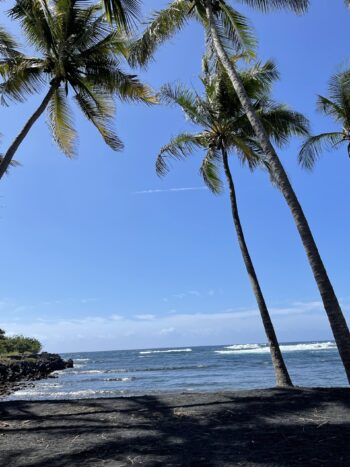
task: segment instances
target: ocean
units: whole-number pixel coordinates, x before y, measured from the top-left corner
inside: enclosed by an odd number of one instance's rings
[[[6,400],[47,400],[129,396],[161,393],[219,391],[238,389],[267,388],[275,385],[274,374],[268,347],[264,344],[238,344],[232,345],[197,347],[73,353],[61,355],[66,359],[73,358],[74,368],[53,373],[54,378],[37,381],[7,397]],[[287,343],[280,345],[291,376],[295,385],[304,386],[345,386],[347,382],[335,344],[331,342],[306,342],[302,343]]]

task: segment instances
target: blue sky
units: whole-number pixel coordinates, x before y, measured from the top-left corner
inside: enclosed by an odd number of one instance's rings
[[[23,164],[0,182],[0,228],[2,247],[0,275],[0,326],[11,332],[40,337],[47,350],[70,351],[240,343],[265,340],[255,303],[243,265],[233,229],[227,194],[215,197],[205,189],[198,173],[201,153],[186,162],[174,163],[168,176],[162,180],[155,175],[154,164],[158,149],[178,132],[190,128],[179,110],[162,106],[119,105],[115,126],[126,147],[123,153],[114,153],[105,146],[93,128],[77,112],[75,120],[79,133],[79,158],[67,160],[53,144],[44,117],[35,126],[15,157]],[[232,166],[243,225],[254,262],[281,341],[332,338],[310,269],[289,212],[279,192],[271,186],[265,172],[252,174],[232,158]],[[315,112],[316,93],[326,93],[329,76],[348,64],[349,52],[346,37],[350,15],[342,0],[313,0],[308,14],[301,17],[288,13],[260,14],[239,5],[250,16],[260,42],[259,57],[276,60],[282,79],[274,88],[274,97],[310,117],[314,132],[333,129],[333,123]],[[300,141],[296,140],[281,152],[281,157],[307,215],[334,286],[346,312],[350,309],[348,232],[350,227],[350,164],[345,148],[323,156],[313,173],[304,173],[295,161]],[[166,82],[180,81],[197,86],[203,48],[203,34],[199,26],[193,23],[158,52],[154,63],[140,76],[156,90]],[[1,149],[5,150],[41,99],[37,94],[26,103],[1,108]],[[165,0],[154,0],[145,7],[145,15],[167,4]],[[2,24],[14,29],[2,16]]]

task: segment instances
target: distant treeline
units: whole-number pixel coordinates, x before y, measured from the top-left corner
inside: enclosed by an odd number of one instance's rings
[[[37,339],[33,338],[25,337],[21,335],[9,337],[10,336],[5,336],[5,331],[0,328],[0,355],[18,353],[18,354],[29,353],[38,353],[41,351],[42,345]]]

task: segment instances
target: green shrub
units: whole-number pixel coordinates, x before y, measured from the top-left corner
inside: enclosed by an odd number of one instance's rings
[[[14,336],[10,337],[5,336],[4,333],[0,333],[0,355],[15,353],[21,354],[26,353],[38,353],[41,351],[42,347],[41,343],[37,339],[33,338],[25,337],[21,335]]]

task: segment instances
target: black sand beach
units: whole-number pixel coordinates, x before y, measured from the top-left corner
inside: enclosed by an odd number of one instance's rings
[[[0,465],[29,467],[66,466],[276,466],[325,466],[330,467],[350,465],[350,388],[333,388],[329,389],[306,389],[284,390],[275,389],[199,394],[185,394],[107,399],[90,399],[71,401],[30,402],[26,401],[2,402],[0,412]]]

